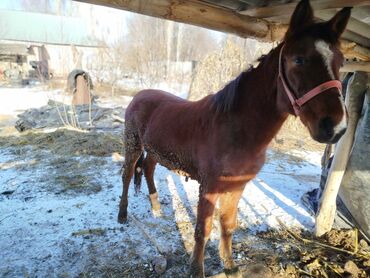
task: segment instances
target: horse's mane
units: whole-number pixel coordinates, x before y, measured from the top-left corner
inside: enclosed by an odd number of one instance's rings
[[[246,77],[249,73],[251,73],[254,68],[251,64],[250,67],[239,74],[235,79],[231,81],[222,89],[215,94],[213,98],[213,104],[215,108],[218,113],[226,113],[235,110],[237,104],[241,93],[243,93],[241,86],[241,80]],[[263,55],[256,60],[261,63],[267,55]]]
[[[229,82],[226,86],[214,95],[213,100],[213,104],[215,108],[218,113],[225,113],[233,111],[236,107],[240,96],[243,92],[241,86],[241,80],[251,73],[255,68],[251,65],[248,69],[244,71],[238,76],[233,80]],[[272,48],[268,54],[264,54],[260,56],[257,61],[260,65],[266,62],[276,48]]]
[[[213,98],[214,102],[214,106],[217,112],[224,113],[232,111],[235,107],[237,103],[239,96],[240,80],[242,79],[243,75],[246,72],[242,72],[240,75],[233,80],[228,83],[225,87],[215,94]]]

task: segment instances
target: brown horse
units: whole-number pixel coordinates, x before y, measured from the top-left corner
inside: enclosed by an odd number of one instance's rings
[[[260,60],[258,67],[243,72],[220,91],[195,102],[186,101],[163,91],[153,90],[145,90],[138,93],[127,108],[125,119],[125,144],[126,157],[123,176],[123,194],[121,198],[118,220],[121,224],[127,220],[128,191],[130,182],[136,168],[138,176],[142,167],[148,186],[153,210],[159,207],[158,197],[153,178],[156,163],[185,174],[200,183],[200,189],[195,232],[195,244],[190,265],[190,274],[194,277],[204,277],[204,251],[212,226],[212,219],[216,203],[219,199],[221,232],[220,245],[220,256],[223,260],[225,271],[236,270],[232,257],[232,235],[237,223],[237,206],[246,183],[254,178],[264,164],[267,146],[278,131],[289,114],[296,114],[308,129],[313,139],[324,143],[335,143],[346,130],[347,113],[343,103],[339,78],[339,69],[344,59],[339,49],[339,38],[346,26],[350,13],[350,8],[345,8],[336,14],[330,21],[317,23],[313,22],[313,12],[308,1],[303,0],[297,6],[283,42]],[[148,153],[143,161],[143,150]]]

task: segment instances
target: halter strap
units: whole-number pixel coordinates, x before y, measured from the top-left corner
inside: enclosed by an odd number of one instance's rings
[[[317,95],[331,88],[337,88],[339,92],[340,95],[342,91],[342,83],[338,80],[331,80],[323,83],[317,86],[306,93],[301,97],[299,98],[298,99],[290,89],[287,83],[283,73],[282,57],[282,53],[284,48],[284,44],[281,48],[279,55],[279,79],[281,80],[284,90],[288,97],[292,105],[294,112],[295,115],[298,116],[301,108],[304,104],[313,98]]]

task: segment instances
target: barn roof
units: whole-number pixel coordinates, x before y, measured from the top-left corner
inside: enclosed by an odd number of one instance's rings
[[[39,43],[63,45],[72,45],[80,46],[95,47],[99,45],[98,41],[94,39],[89,32],[85,22],[84,22],[79,18],[39,13],[20,11],[16,11],[0,10],[0,31],[2,40]]]
[[[176,0],[153,0],[149,1],[143,0],[132,0],[128,1],[120,0],[75,0],[82,2],[107,6],[143,14],[195,25],[219,31],[235,34],[242,37],[251,37],[263,41],[276,41],[281,40],[286,30],[291,15],[298,1],[299,0],[190,0],[186,1]],[[313,0],[311,2],[318,20],[326,20],[332,17],[338,9],[345,7],[353,7],[351,17],[347,29],[343,35],[343,51],[347,58],[354,58],[357,60],[368,62],[370,61],[370,0]],[[362,70],[370,71],[368,63],[364,63]]]

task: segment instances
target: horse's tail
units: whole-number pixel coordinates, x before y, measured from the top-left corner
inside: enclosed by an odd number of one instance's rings
[[[142,178],[143,172],[143,167],[144,155],[144,151],[139,158],[135,165],[134,180],[135,187],[135,191],[137,194],[140,190]]]

